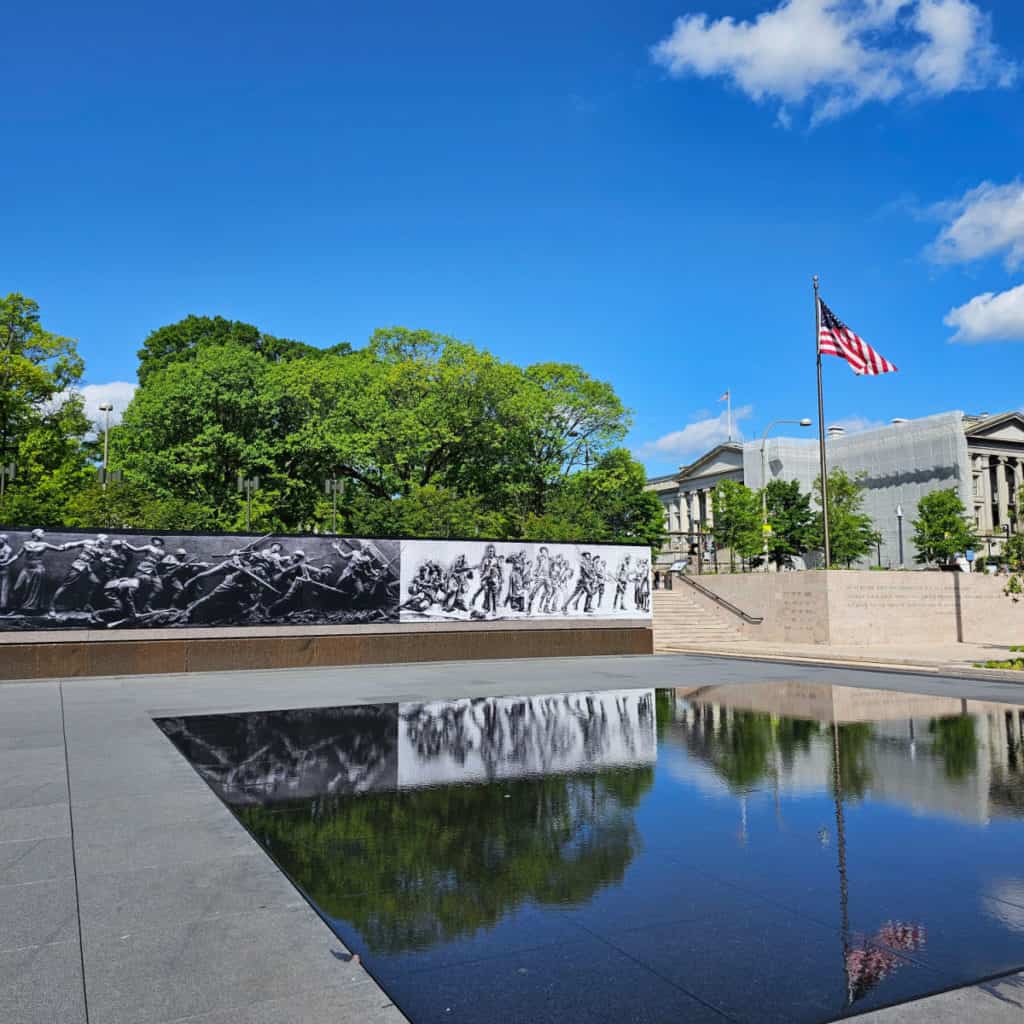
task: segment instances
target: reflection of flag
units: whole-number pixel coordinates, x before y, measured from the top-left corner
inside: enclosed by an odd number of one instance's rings
[[[847,360],[856,375],[875,375],[897,371],[897,367],[882,356],[839,320],[823,301],[819,300],[820,318],[819,322],[818,351],[820,355],[837,355]]]
[[[731,391],[727,390],[719,397],[718,401],[727,401],[730,397],[730,392]]]

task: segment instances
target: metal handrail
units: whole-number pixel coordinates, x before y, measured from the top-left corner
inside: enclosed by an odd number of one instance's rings
[[[753,616],[749,614],[703,585],[697,582],[693,577],[680,572],[677,577],[683,582],[721,606],[739,617],[748,624],[759,625],[763,623],[763,616]]]

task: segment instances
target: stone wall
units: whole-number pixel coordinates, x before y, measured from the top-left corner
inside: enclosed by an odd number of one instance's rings
[[[701,576],[700,583],[752,615],[764,617],[761,626],[743,626],[747,638],[774,642],[925,645],[961,642],[1024,643],[1024,602],[1014,604],[1003,592],[1005,579],[977,574],[926,572],[833,571],[826,573],[819,571]]]

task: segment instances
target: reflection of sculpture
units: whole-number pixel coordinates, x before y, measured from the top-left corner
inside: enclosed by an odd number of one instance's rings
[[[371,705],[353,707],[159,719],[158,725],[221,797],[230,805],[264,804],[286,799],[335,796],[377,789],[394,789],[397,777],[397,705]]]

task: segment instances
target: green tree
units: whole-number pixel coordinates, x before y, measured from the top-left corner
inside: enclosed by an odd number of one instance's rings
[[[188,361],[171,363],[145,377],[111,439],[114,464],[124,470],[127,479],[140,485],[162,501],[196,502],[209,508],[209,523],[221,529],[239,528],[244,522],[242,501],[237,492],[237,474],[260,476],[264,487],[256,494],[266,529],[278,529],[294,525],[294,519],[283,507],[288,491],[276,465],[275,409],[266,388],[268,364],[247,347],[231,344],[199,348]]]
[[[714,516],[712,531],[717,548],[728,548],[730,555],[730,568],[735,569],[735,555],[750,558],[762,551],[762,514],[758,493],[740,483],[730,480],[722,480],[713,490]]]
[[[153,333],[147,341],[140,387],[112,439],[114,464],[153,495],[156,503],[131,500],[121,513],[125,519],[183,517],[180,526],[192,526],[198,518],[217,528],[237,528],[245,520],[235,483],[239,472],[261,478],[254,500],[254,524],[261,529],[329,529],[331,505],[322,492],[323,480],[337,476],[346,482],[339,528],[349,532],[447,537],[456,536],[534,537],[661,542],[661,515],[656,498],[644,491],[644,469],[616,446],[628,429],[629,416],[609,384],[593,379],[577,366],[550,363],[520,368],[464,342],[430,332],[395,328],[376,332],[367,347],[356,352],[307,352],[289,342],[282,355],[256,328],[228,321],[191,318]]]
[[[860,473],[852,477],[843,470],[836,467],[828,475],[829,531],[832,565],[850,567],[852,563],[868,555],[874,547],[875,528],[870,516],[863,512],[863,480],[866,474]],[[819,475],[814,484],[815,498],[819,508],[815,518],[813,540],[815,546],[824,551],[823,521],[820,496],[821,480]]]
[[[774,479],[767,484],[765,497],[768,521],[773,530],[768,538],[768,557],[779,568],[784,567],[792,556],[804,553],[813,543],[813,515],[810,504],[810,495],[801,492],[799,482]]]
[[[1011,570],[1017,572],[1024,570],[1024,533],[1015,533],[1005,543],[1003,547],[1003,554]]]
[[[642,465],[634,460],[626,449],[617,448],[608,452],[592,468],[571,474],[550,486],[543,514],[526,518],[519,532],[525,538],[565,541],[596,541],[640,543],[657,548],[665,538],[662,507],[656,495],[645,490],[646,474]]]
[[[918,517],[913,523],[913,541],[917,549],[915,560],[920,563],[940,562],[948,563],[956,553],[978,546],[978,537],[968,519],[966,510],[956,490],[952,488],[933,492],[922,496],[917,505]]]
[[[88,472],[89,445],[86,436],[91,426],[83,411],[81,398],[73,392],[84,368],[74,340],[48,332],[42,326],[37,302],[14,292],[0,300],[0,464],[16,463],[17,474],[14,486],[8,494],[3,513],[4,520],[46,525],[60,525],[65,498],[81,484]]]

